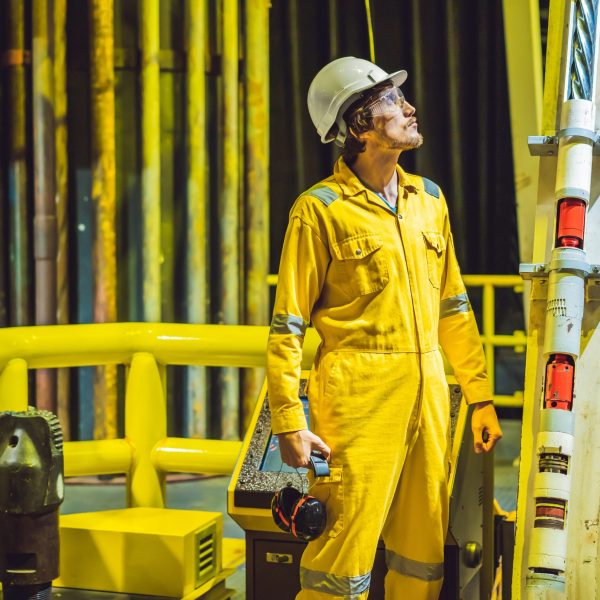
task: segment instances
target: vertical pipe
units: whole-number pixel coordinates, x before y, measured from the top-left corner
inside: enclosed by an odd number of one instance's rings
[[[267,283],[269,268],[269,5],[269,0],[247,0],[245,13],[246,23],[246,146],[245,150],[247,181],[246,204],[246,279],[246,323],[250,325],[266,325],[269,321],[269,291]],[[245,371],[243,402],[243,427],[245,431],[253,411],[264,377],[264,369],[254,369]]]
[[[139,17],[141,72],[141,134],[142,180],[141,185],[143,225],[143,315],[145,321],[156,322],[161,321],[161,276],[160,265],[161,247],[160,224],[160,71],[159,54],[160,47],[159,24],[159,0],[141,0],[139,4],[140,9]]]
[[[461,119],[461,108],[460,101],[461,89],[460,80],[458,76],[461,53],[458,32],[458,18],[459,8],[455,3],[449,1],[446,5],[448,13],[446,20],[448,70],[449,74],[448,80],[449,90],[448,99],[450,126],[452,131],[457,132]],[[464,234],[466,226],[465,220],[466,218],[464,202],[463,171],[462,149],[461,151],[462,136],[455,133],[450,136],[450,155],[452,190],[455,217],[453,223],[453,227],[456,239],[461,238]],[[460,254],[459,261],[464,262],[466,257],[462,255],[461,249],[456,251]]]
[[[115,229],[116,195],[114,64],[113,0],[92,0],[90,7],[90,78],[92,134],[91,142],[92,158],[92,198],[95,215],[95,229],[93,254],[94,268],[94,321],[100,323],[116,321],[116,242]],[[113,438],[117,436],[117,378],[116,365],[96,366],[94,381],[94,438]]]
[[[4,153],[0,151],[0,328],[8,326],[8,289],[7,284],[6,269],[9,263],[8,246],[8,241],[6,237],[7,228],[6,223],[7,203],[5,173],[6,173],[4,157]],[[3,78],[0,81],[1,90],[0,93],[0,110],[3,116],[5,113],[5,103],[1,101],[5,87],[5,82]],[[3,135],[5,122],[0,115],[0,136]]]
[[[7,112],[11,117],[7,119],[9,132],[7,178],[8,208],[9,261],[9,298],[10,314],[9,323],[13,326],[22,326],[31,324],[31,310],[29,298],[30,289],[28,236],[27,231],[29,218],[27,205],[28,193],[28,179],[26,158],[28,153],[26,129],[26,69],[25,64],[28,58],[25,48],[25,8],[22,0],[10,0],[8,5],[7,38],[9,47],[4,60],[7,71]]]
[[[495,361],[493,340],[495,332],[495,292],[494,287],[490,282],[483,285],[483,329],[486,366],[492,394],[495,394],[495,376],[494,367]],[[483,510],[482,527],[482,544],[484,548],[494,548],[494,458],[493,453],[486,453],[483,459],[483,482],[484,490],[482,512]],[[494,552],[483,552],[480,582],[480,598],[490,598],[494,576]]]
[[[331,61],[338,58],[339,50],[338,8],[337,4],[338,0],[328,0],[328,22],[329,44],[329,60]],[[328,144],[332,164],[336,161],[339,156],[339,147],[334,143]]]
[[[206,7],[205,0],[185,0],[185,18],[187,38],[187,158],[188,164],[187,181],[187,320],[191,323],[208,323],[207,304],[207,170],[206,103],[205,52],[206,18]],[[208,432],[207,423],[207,401],[206,368],[193,366],[187,369],[187,384],[186,405],[184,417],[184,430],[189,437],[206,437]]]
[[[423,110],[426,98],[425,83],[426,77],[421,75],[425,73],[425,63],[424,58],[427,54],[429,48],[428,41],[423,33],[423,24],[426,18],[423,14],[424,9],[423,4],[420,0],[411,0],[411,29],[413,38],[412,51],[412,69],[418,75],[411,79],[414,98],[414,102],[411,101],[418,109]],[[414,156],[416,172],[421,172],[425,159],[425,154],[421,152],[417,152]]]
[[[69,278],[68,260],[67,209],[68,197],[67,116],[66,64],[66,0],[54,0],[55,55],[54,68],[55,130],[56,176],[56,202],[58,243],[57,254],[57,324],[65,324],[69,322],[68,282]],[[70,439],[69,404],[69,369],[59,369],[57,373],[57,410],[65,441]]]
[[[55,189],[56,168],[55,163],[54,103],[53,96],[53,56],[54,52],[53,25],[53,0],[33,0],[33,114],[34,146],[34,204],[35,210],[34,225],[35,289],[35,324],[40,325],[56,324],[56,266],[57,244]],[[56,381],[55,372],[48,369],[41,369],[36,372],[36,395],[38,407],[56,412]]]
[[[298,0],[289,0],[288,5],[288,18],[287,22],[290,44],[290,54],[292,85],[291,86],[293,123],[296,170],[296,193],[292,192],[292,195],[298,194],[305,189],[304,152],[302,116],[305,110],[304,101],[304,94],[302,94],[301,77],[301,65],[298,14]]]
[[[28,367],[26,361],[20,358],[15,358],[8,362],[0,374],[0,411],[27,411],[28,401]]]
[[[475,116],[479,130],[482,134],[477,137],[477,156],[484,157],[488,153],[491,139],[485,132],[490,131],[497,121],[497,116],[487,108],[490,104],[490,82],[495,75],[488,67],[490,58],[490,48],[495,43],[495,39],[490,39],[493,35],[491,30],[493,26],[489,14],[491,6],[487,3],[478,3],[476,8],[478,28],[476,33],[478,50],[476,60],[478,76],[477,81],[477,100],[480,108]],[[484,271],[485,265],[489,265],[489,256],[488,252],[490,229],[488,218],[488,208],[486,202],[477,202],[477,237],[478,249],[476,262],[474,266],[479,273]],[[480,198],[487,198],[492,193],[490,168],[487,161],[483,161],[476,167],[478,193]],[[460,137],[456,133],[453,137]],[[511,114],[511,119],[515,116]]]
[[[374,36],[372,18],[372,13],[371,9],[370,0],[365,0],[365,8],[367,24],[368,31],[369,47],[370,60],[374,63],[376,62]]]
[[[235,324],[239,322],[239,217],[238,178],[239,174],[238,73],[239,50],[238,45],[238,0],[223,0],[223,50],[222,59],[223,81],[223,178],[218,212],[221,255],[220,319],[223,324]],[[224,439],[239,439],[239,374],[237,369],[223,368],[220,375],[221,383],[221,434]]]

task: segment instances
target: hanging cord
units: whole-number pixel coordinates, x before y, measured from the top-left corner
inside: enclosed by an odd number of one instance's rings
[[[370,0],[365,0],[365,6],[367,19],[367,23],[369,39],[369,44],[370,58],[371,62],[375,63],[375,53],[374,38],[371,9]]]

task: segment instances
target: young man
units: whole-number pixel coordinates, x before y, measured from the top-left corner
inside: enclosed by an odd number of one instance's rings
[[[282,252],[275,306],[268,348],[268,384],[273,430],[278,436],[283,460],[292,467],[307,466],[311,450],[321,451],[330,462],[330,477],[311,480],[311,493],[326,504],[328,519],[325,534],[309,544],[302,558],[300,600],[366,600],[378,539],[383,537],[389,571],[385,581],[386,600],[437,599],[443,576],[444,543],[448,519],[449,398],[440,344],[470,404],[475,404],[472,420],[476,452],[490,451],[502,435],[493,405],[480,339],[455,256],[446,203],[437,184],[406,172],[397,165],[400,154],[423,144],[413,106],[406,101],[399,87],[407,77],[404,70],[390,75],[368,61],[345,56],[324,67],[313,80],[308,95],[309,111],[323,142],[335,140],[345,148],[331,176],[301,195],[293,206]],[[303,335],[311,321],[322,340],[309,381],[310,432],[307,427],[298,392]]]

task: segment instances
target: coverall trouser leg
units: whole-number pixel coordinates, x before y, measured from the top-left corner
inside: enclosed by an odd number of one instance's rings
[[[322,358],[316,383],[311,382],[310,399],[312,428],[332,448],[331,475],[312,482],[310,492],[326,504],[327,512],[327,528],[322,536],[308,545],[301,560],[301,590],[295,600],[366,600],[369,591],[370,575],[379,539],[383,534],[389,571],[386,581],[386,600],[432,600],[437,599],[442,580],[444,543],[448,508],[446,485],[447,461],[447,437],[449,416],[448,393],[441,356],[437,351],[421,355],[413,353],[332,352]]]

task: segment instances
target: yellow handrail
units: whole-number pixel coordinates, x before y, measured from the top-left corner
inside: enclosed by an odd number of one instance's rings
[[[165,389],[165,365],[190,365],[248,367],[265,367],[268,326],[241,326],[147,323],[110,323],[103,324],[0,328],[0,410],[25,411],[28,403],[28,369],[120,364],[128,365],[125,401],[125,439],[119,439],[67,442],[64,447],[66,476],[123,473],[127,474],[127,502],[130,507],[163,507],[165,500],[165,473],[170,472],[183,472],[231,474],[242,446],[240,441],[203,440],[167,437]],[[302,368],[310,368],[319,342],[318,334],[311,330],[306,336]]]

